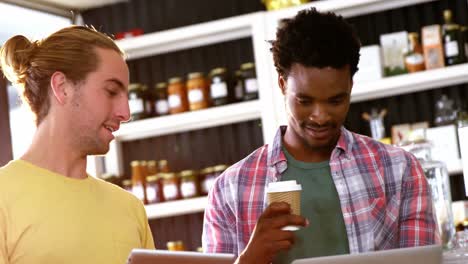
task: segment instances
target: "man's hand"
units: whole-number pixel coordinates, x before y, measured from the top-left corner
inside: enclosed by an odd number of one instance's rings
[[[259,218],[252,235],[248,244],[235,263],[242,264],[266,264],[271,263],[278,252],[284,250],[290,249],[294,242],[295,236],[292,231],[284,231],[280,229],[288,225],[301,226],[307,226],[308,222],[306,219],[300,216],[291,214],[291,209],[289,204],[284,202],[276,202],[269,205]]]

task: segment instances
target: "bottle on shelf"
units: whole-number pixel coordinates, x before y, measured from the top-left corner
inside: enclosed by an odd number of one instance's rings
[[[148,90],[148,86],[144,84],[141,85],[142,92],[142,96],[144,104],[145,119],[146,118],[155,116],[154,101],[154,97],[152,92],[149,88]]]
[[[163,190],[164,200],[167,201],[177,200],[180,199],[180,195],[179,180],[176,173],[170,172],[169,173],[165,173],[162,175],[163,179]]]
[[[198,196],[199,196],[199,185],[198,176],[195,171],[191,170],[185,170],[180,172],[180,188],[181,196],[183,199],[192,198]]]
[[[235,71],[234,85],[234,100],[235,102],[239,102],[244,100],[245,92],[244,83],[242,78],[242,74],[240,70],[236,70],[238,71]]]
[[[131,175],[132,187],[132,193],[145,204],[147,204],[146,189],[147,164],[146,161],[132,161],[131,163],[132,177]]]
[[[445,63],[447,66],[452,65],[459,64],[465,62],[464,47],[462,41],[462,37],[460,27],[459,25],[453,22],[453,16],[452,11],[447,9],[443,11],[444,23],[442,27],[442,36],[444,48],[445,59]]]
[[[169,110],[170,114],[174,114],[189,111],[189,105],[187,95],[187,89],[185,85],[180,77],[174,77],[169,79],[168,83],[169,83],[167,90],[168,90],[168,98]]]
[[[187,89],[188,99],[189,103],[189,107],[191,111],[203,109],[210,107],[209,100],[210,96],[209,91],[209,84],[207,80],[202,72],[194,72],[188,74],[187,83],[186,85]]]
[[[408,35],[409,44],[408,49],[404,56],[405,66],[408,72],[413,73],[411,72],[416,72],[425,70],[425,65],[422,47],[419,40],[419,34],[415,32],[409,32]]]
[[[145,109],[144,98],[142,87],[142,85],[138,83],[132,83],[129,85],[128,92],[128,98],[131,117],[132,120],[138,120],[142,119],[146,117]]]
[[[227,72],[226,68],[219,67],[221,68],[216,68],[210,71],[210,76],[211,80],[210,89],[210,94],[211,102],[213,106],[218,106],[228,104],[230,100],[230,95],[231,93],[229,87],[229,82],[227,76]]]
[[[453,100],[451,100],[444,94],[436,103],[435,110],[435,114],[434,125],[437,126],[443,126],[448,125],[455,124],[457,117],[457,112],[454,108],[454,104]]]
[[[153,90],[155,115],[159,116],[163,116],[169,114],[168,94],[167,87],[167,83],[165,82],[161,82],[156,84]]]
[[[164,173],[169,173],[171,171],[167,160],[160,160],[158,163],[159,172]]]
[[[244,100],[253,100],[258,99],[258,85],[255,67],[255,65],[253,62],[249,62],[241,65],[241,71],[242,77],[244,84]]]
[[[162,179],[161,174],[158,173],[158,165],[156,161],[154,160],[150,160],[152,161],[148,161],[148,175],[146,178],[146,193],[148,204],[159,203],[164,201],[164,198],[162,192]]]

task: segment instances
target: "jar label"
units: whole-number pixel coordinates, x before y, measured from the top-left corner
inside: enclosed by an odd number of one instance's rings
[[[208,193],[211,189],[214,183],[215,179],[216,178],[206,178],[202,185],[203,191],[203,192]]]
[[[167,100],[157,100],[156,103],[156,110],[158,114],[167,114],[169,111],[169,106]]]
[[[253,93],[258,92],[257,78],[256,80],[256,78],[248,78],[250,79],[246,79],[245,82],[246,92],[249,93]]]
[[[132,187],[132,192],[139,200],[144,201],[144,190],[142,185],[137,185]]]
[[[446,57],[451,57],[458,56],[459,54],[458,44],[457,41],[451,41],[446,43],[445,44],[445,51]]]
[[[168,99],[169,107],[172,108],[176,108],[181,106],[181,99],[179,95],[170,95]]]
[[[151,203],[156,201],[156,192],[155,188],[157,187],[151,186],[147,186],[146,190],[147,198],[148,202]]]
[[[222,83],[213,83],[210,88],[211,96],[212,99],[227,97],[228,93],[227,84],[224,82],[220,82]]]
[[[185,182],[181,184],[181,193],[183,197],[192,197],[196,195],[196,187],[194,183],[192,182]]]
[[[197,88],[199,89],[193,89],[189,91],[188,96],[189,102],[192,103],[202,102],[204,98],[203,95],[201,88]]]
[[[169,200],[177,198],[177,186],[174,184],[166,184],[163,189],[164,197],[167,199],[165,200]]]
[[[136,98],[134,99],[130,99],[129,102],[130,113],[133,114],[142,113],[144,110],[144,104],[142,99]]]

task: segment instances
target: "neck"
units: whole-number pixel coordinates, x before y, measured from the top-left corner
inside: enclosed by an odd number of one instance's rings
[[[33,138],[32,143],[21,159],[29,162],[35,165],[70,178],[83,179],[87,177],[86,170],[86,155],[77,152],[76,148],[72,147],[69,137],[63,136],[66,135],[60,126],[50,120],[43,120],[41,124],[39,125]]]
[[[294,131],[291,129],[289,127],[283,137],[283,145],[287,150],[296,160],[304,162],[322,162],[330,159],[334,146],[318,147],[312,147],[298,138],[298,136],[294,135]]]

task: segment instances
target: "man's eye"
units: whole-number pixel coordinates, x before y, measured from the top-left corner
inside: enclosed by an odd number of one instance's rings
[[[107,91],[110,96],[112,96],[112,97],[117,95],[117,92],[116,92],[112,90],[110,90],[108,89]]]
[[[297,102],[302,105],[305,105],[310,104],[310,100],[306,99],[297,99]]]

